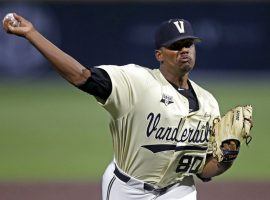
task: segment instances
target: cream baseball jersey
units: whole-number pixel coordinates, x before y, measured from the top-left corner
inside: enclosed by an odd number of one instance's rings
[[[199,110],[189,113],[189,101],[182,95],[164,78],[159,69],[153,70],[136,65],[132,64],[123,66],[104,65],[98,67],[105,70],[111,78],[112,86],[112,91],[106,102],[99,102],[111,114],[110,129],[112,136],[115,159],[116,163],[121,170],[130,176],[159,187],[163,187],[181,180],[186,176],[188,176],[199,173],[203,169],[207,153],[212,150],[209,145],[209,137],[213,119],[220,116],[218,104],[214,97],[208,92],[200,87],[192,81],[190,82],[196,94],[199,105]]]

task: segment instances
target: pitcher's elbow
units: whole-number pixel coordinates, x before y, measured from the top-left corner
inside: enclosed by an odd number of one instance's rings
[[[91,75],[91,71],[88,69],[83,69],[81,73],[77,75],[72,77],[70,81],[73,85],[78,86],[82,85],[89,79]]]

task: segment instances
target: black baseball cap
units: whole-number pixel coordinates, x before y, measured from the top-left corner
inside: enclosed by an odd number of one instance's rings
[[[197,42],[200,42],[201,40],[200,38],[194,35],[193,30],[191,24],[187,20],[181,19],[171,19],[169,20],[164,22],[160,25],[156,31],[155,36],[155,45],[156,49],[158,49],[162,47],[168,47],[172,44],[180,40],[187,39],[193,39]]]

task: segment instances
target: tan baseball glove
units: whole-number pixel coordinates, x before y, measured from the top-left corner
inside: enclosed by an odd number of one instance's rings
[[[220,119],[216,118],[214,121],[212,133],[210,140],[212,142],[213,150],[213,156],[216,157],[219,162],[223,161],[224,162],[232,162],[238,155],[241,143],[245,142],[248,145],[252,138],[250,135],[250,131],[252,127],[252,105],[247,105],[245,106],[238,106],[234,108],[229,111]]]

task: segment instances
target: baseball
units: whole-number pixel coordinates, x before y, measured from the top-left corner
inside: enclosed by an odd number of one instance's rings
[[[14,13],[8,13],[4,18],[3,23],[7,20],[9,20],[11,25],[14,27],[18,27],[20,24],[20,22],[16,20],[13,14]]]

